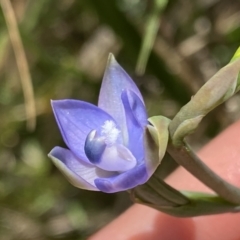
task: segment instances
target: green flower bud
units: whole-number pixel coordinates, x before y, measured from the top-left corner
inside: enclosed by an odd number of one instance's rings
[[[229,98],[236,93],[238,84],[238,77],[240,69],[240,61],[239,57],[235,57],[235,59],[227,65],[218,71],[210,80],[205,83],[186,105],[181,108],[170,124],[169,128],[172,141],[175,146],[181,145],[183,138],[187,135],[193,132],[206,114]]]

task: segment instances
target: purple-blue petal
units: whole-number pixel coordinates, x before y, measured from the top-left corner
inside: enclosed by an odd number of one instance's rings
[[[121,98],[122,98],[122,102],[124,107],[128,132],[128,137],[126,145],[128,148],[130,150],[137,160],[139,162],[143,161],[144,157],[144,143],[143,139],[144,129],[140,124],[138,120],[135,117],[134,111],[132,110],[128,96],[127,91],[123,91]]]
[[[136,94],[143,103],[142,95],[136,85],[130,77],[125,71],[117,62],[112,54],[110,54],[105,72],[103,79],[99,97],[98,106],[102,109],[108,113],[116,120],[118,124],[125,133],[126,131],[126,125],[125,121],[124,110],[121,101],[121,97],[122,91],[126,90],[130,90]]]
[[[96,168],[84,162],[82,162],[73,155],[72,152],[67,149],[65,149],[60,147],[56,147],[52,149],[52,150],[48,155],[59,169],[67,178],[73,185],[79,188],[98,191],[98,190],[95,185],[94,180],[100,176],[96,174]]]
[[[148,123],[148,118],[146,108],[142,101],[134,92],[130,90],[126,90],[129,102],[130,105],[133,113],[135,117],[138,121],[139,123],[142,127],[146,127]]]
[[[55,117],[63,138],[66,144],[71,151],[79,158],[86,162],[90,163],[86,155],[84,150],[84,146],[86,138],[90,131],[95,129],[100,131],[101,127],[105,122],[110,120],[116,123],[114,119],[108,114],[99,108],[89,103],[77,100],[70,100],[62,100],[52,101],[52,106]]]
[[[150,176],[147,173],[146,169],[145,164],[141,164],[130,170],[120,174],[119,175],[107,178],[98,178],[94,181],[96,186],[100,191],[108,193],[112,193],[127,190],[133,188],[146,182]]]

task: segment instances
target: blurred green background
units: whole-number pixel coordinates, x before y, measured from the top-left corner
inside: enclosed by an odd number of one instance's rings
[[[10,13],[3,7],[0,12],[0,240],[25,239],[43,240],[58,239],[85,239],[125,210],[131,204],[127,193],[108,194],[80,190],[70,185],[47,157],[47,153],[56,145],[65,146],[55,122],[50,106],[50,99],[62,99],[67,98],[80,99],[96,104],[102,77],[109,52],[113,53],[119,62],[134,79],[142,92],[150,116],[160,114],[172,118],[183,104],[187,102],[202,84],[206,81],[221,67],[228,63],[240,42],[240,2],[233,0],[160,0],[153,1],[131,0],[11,0],[17,21],[26,56],[34,92],[36,111],[36,129],[32,120],[25,113],[26,104],[23,92],[32,84],[21,85],[21,79],[24,75],[25,68],[18,67],[14,50],[14,44],[9,37],[11,25],[5,23]],[[207,117],[196,132],[189,140],[196,150],[224,128],[240,117],[240,96],[236,95],[225,104],[220,106]],[[0,0],[1,6],[10,0]],[[30,115],[34,115],[34,108],[30,109]]]

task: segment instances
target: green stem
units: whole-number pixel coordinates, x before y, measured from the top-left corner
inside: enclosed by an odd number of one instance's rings
[[[234,186],[223,179],[214,172],[204,163],[201,160],[191,149],[184,141],[181,147],[176,147],[170,142],[167,150],[169,153],[179,165],[181,165],[198,179],[224,199],[232,203],[240,204],[240,189]]]
[[[183,194],[172,187],[166,183],[160,178],[158,173],[159,173],[160,168],[158,168],[154,174],[152,176],[145,184],[137,186],[131,191],[130,192],[131,199],[135,202],[137,202],[143,204],[149,204],[153,206],[158,209],[158,208],[165,207],[178,207],[184,205],[189,204],[190,200]]]
[[[192,217],[208,215],[216,214],[229,213],[227,212],[236,213],[240,211],[240,210],[239,206],[237,206],[228,202],[217,196],[209,196],[207,197],[199,198],[195,200],[192,198],[189,203],[181,206],[176,207],[166,206],[156,205],[152,204],[142,203],[143,204],[156,209],[167,214],[177,217]]]
[[[136,72],[139,76],[144,74],[148,59],[150,54],[157,35],[158,30],[160,25],[160,15],[161,13],[164,9],[168,2],[167,0],[155,0],[153,8],[151,13],[147,21],[146,28],[141,48],[137,62],[136,68]]]

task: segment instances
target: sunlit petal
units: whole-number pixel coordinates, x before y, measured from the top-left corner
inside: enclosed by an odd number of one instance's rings
[[[118,124],[121,128],[124,134],[126,134],[126,130],[125,113],[121,101],[121,97],[122,91],[126,90],[130,90],[136,94],[143,103],[143,99],[141,94],[136,85],[130,77],[125,71],[117,62],[112,54],[110,54],[104,76],[100,92],[98,104],[99,107],[108,113],[116,120]]]
[[[56,101],[52,101],[52,106],[56,120],[64,140],[67,145],[72,152],[78,157],[86,162],[89,162],[85,154],[84,147],[85,142],[86,138],[90,131],[95,129],[101,131],[102,125],[103,127],[106,121],[110,121],[115,122],[115,120],[108,114],[102,110],[95,106],[89,103],[81,101],[75,100],[58,100]]]

